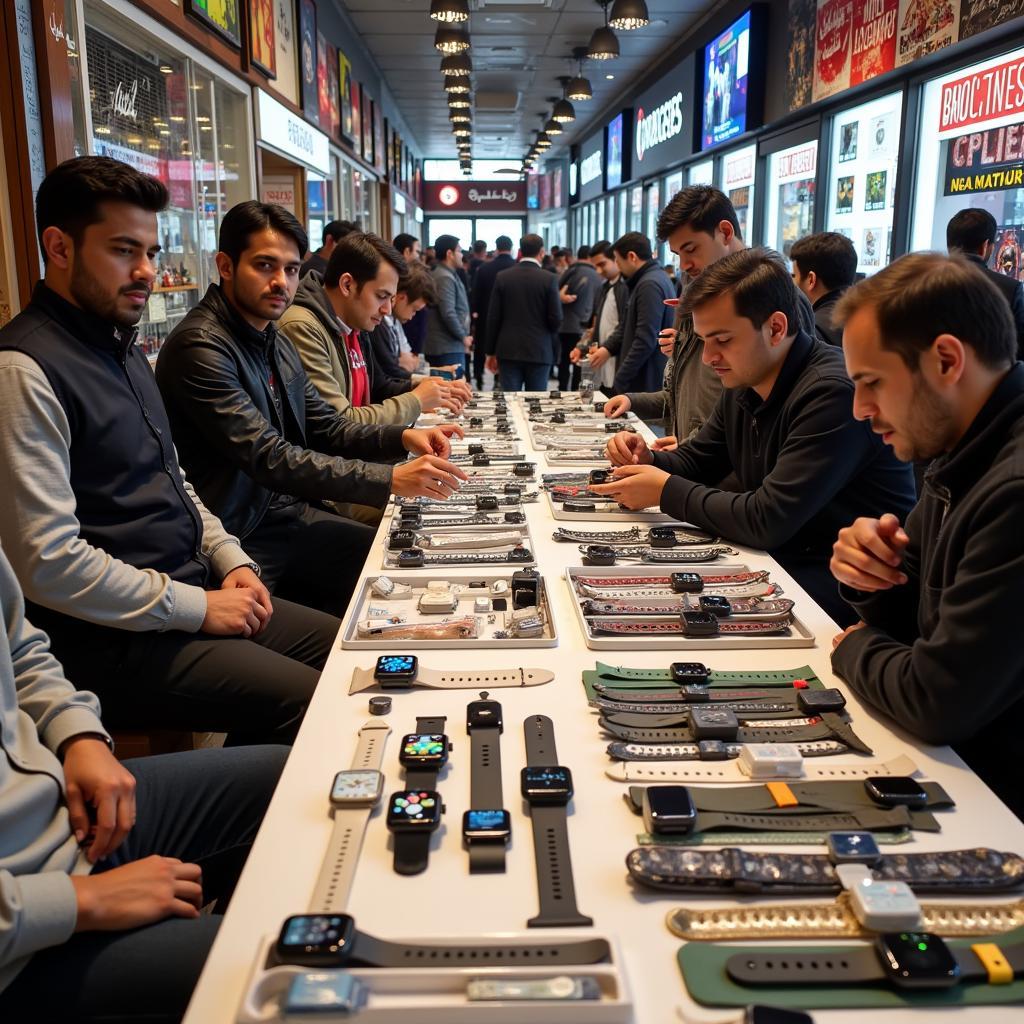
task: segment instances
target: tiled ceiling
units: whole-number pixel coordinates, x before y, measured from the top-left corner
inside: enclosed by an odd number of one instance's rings
[[[574,48],[587,45],[594,30],[605,18],[598,0],[535,0],[531,3],[496,0],[469,0],[473,97],[496,93],[511,94],[510,109],[473,111],[473,154],[474,158],[520,160],[552,108],[550,98],[560,96],[558,77],[577,74],[571,55]],[[456,157],[440,70],[441,54],[432,46],[437,23],[429,18],[430,0],[339,0],[347,9],[357,29],[383,73],[391,93],[427,157]],[[591,101],[574,103],[577,118],[546,153],[550,157],[582,138],[583,128],[597,111],[643,76],[715,5],[717,0],[646,0],[651,23],[643,29],[616,32],[621,49],[618,60],[586,61],[583,75],[590,80],[594,95]]]

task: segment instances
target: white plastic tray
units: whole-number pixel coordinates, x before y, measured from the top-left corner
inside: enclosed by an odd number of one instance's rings
[[[496,532],[516,531],[523,536],[523,546],[528,549],[533,557],[527,562],[517,563],[516,568],[536,566],[536,556],[528,522],[522,524],[474,525],[441,527],[434,529],[425,524],[418,532],[435,532],[441,534],[486,534]],[[457,569],[498,571],[504,567],[492,565],[478,566],[467,565],[442,568],[428,566],[400,571],[409,571],[421,574],[428,572],[437,573]],[[390,572],[398,569],[396,560],[400,551],[389,551],[385,537],[382,561],[382,567]],[[510,548],[496,548],[488,547],[475,550],[451,551],[447,549],[436,551],[431,548],[423,548],[426,554],[439,553],[468,554],[506,551]],[[391,530],[398,529],[400,525],[400,516],[392,516]]]
[[[549,491],[543,491],[555,520],[597,523],[623,521],[628,524],[643,523],[671,524],[683,526],[679,521],[659,511],[635,511],[615,509],[593,513],[567,512],[563,510],[561,502],[555,501]],[[592,460],[580,464],[606,468],[607,462],[596,463]],[[577,463],[561,462],[557,466],[574,465]]]

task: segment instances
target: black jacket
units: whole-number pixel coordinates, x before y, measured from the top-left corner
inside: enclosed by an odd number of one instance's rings
[[[502,252],[497,254],[494,259],[481,266],[476,275],[470,300],[471,312],[475,317],[473,328],[475,344],[481,347],[482,352],[490,352],[487,343],[487,326],[489,305],[496,278],[498,274],[516,265],[515,258],[509,253]]]
[[[559,333],[568,334],[581,334],[591,319],[602,280],[596,269],[586,259],[575,263],[560,276],[559,287],[567,286],[569,294],[576,294],[576,300],[562,306],[562,321]]]
[[[910,733],[927,743],[950,744],[1020,818],[1024,818],[1024,792],[1016,760],[1024,727],[1024,646],[1020,641],[1020,614],[1024,588],[1024,535],[1019,522],[1024,501],[1024,364],[1017,362],[1000,383],[954,450],[934,460],[925,475],[922,497],[904,524],[910,540],[902,566],[909,583],[876,593],[840,588],[867,626],[849,634],[831,655],[834,670],[862,700],[885,712]]]
[[[624,277],[620,274],[614,283],[605,281],[600,290],[595,307],[593,317],[594,334],[592,340],[598,341],[601,347],[607,348],[611,354],[617,355],[621,347],[622,330],[629,299],[629,291]],[[608,338],[599,338],[598,333],[603,309],[610,293],[614,293],[617,309],[619,313],[618,323]]]
[[[350,457],[380,459],[402,455],[402,426],[357,425],[338,413],[321,398],[307,376],[294,346],[271,325],[259,333],[234,312],[217,285],[211,285],[203,299],[170,334],[160,352],[156,373],[183,466],[200,497],[238,537],[245,537],[260,523],[276,494],[293,495],[308,501],[331,500],[383,506],[390,491],[392,468],[384,464],[353,461]]]
[[[657,261],[650,260],[627,280],[629,300],[623,320],[621,335],[622,339],[613,387],[616,393],[657,391],[661,390],[667,358],[659,351],[658,338],[661,330],[673,326],[674,308],[664,305],[664,300],[676,298],[673,283]]]
[[[813,307],[815,327],[819,336],[828,343],[835,346],[842,347],[842,328],[832,325],[832,314],[835,307],[845,290],[841,288],[830,291],[813,303]]]
[[[487,352],[501,358],[531,363],[551,363],[553,354],[557,347],[557,334],[562,318],[562,304],[559,297],[557,277],[545,272],[533,261],[523,261],[516,266],[506,269],[497,276],[489,304],[487,335]]]
[[[860,516],[878,516],[887,511],[903,517],[915,503],[912,467],[899,462],[868,424],[852,417],[853,385],[845,371],[842,352],[800,331],[796,336],[769,397],[763,402],[752,388],[725,389],[706,424],[677,451],[654,453],[654,465],[673,474],[665,486],[660,507],[672,516],[746,546],[768,550],[835,620],[850,622],[850,614],[827,567],[838,531]],[[741,491],[723,491],[712,485],[732,474],[736,473]]]
[[[392,318],[392,328],[383,322],[368,334],[361,334],[361,344],[369,367],[372,351],[373,373],[371,381],[372,401],[378,402],[411,389],[411,372],[405,370],[400,366],[399,357],[401,350],[400,343],[397,337],[392,331],[403,333],[403,326],[396,319]],[[369,345],[365,344],[363,339],[368,339]],[[378,391],[383,397],[377,397]]]
[[[982,268],[987,276],[1006,298],[1009,304],[1016,332],[1018,345],[1018,358],[1024,358],[1024,284],[1015,278],[994,271],[978,256],[967,254],[966,258]]]

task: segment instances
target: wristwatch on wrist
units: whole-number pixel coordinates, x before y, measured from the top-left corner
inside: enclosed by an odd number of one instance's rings
[[[434,670],[421,666],[415,654],[380,655],[373,669],[355,668],[349,694],[362,692],[378,685],[385,690],[396,690],[417,687],[432,689],[466,689],[524,687],[544,684],[554,680],[554,673],[546,669],[516,667],[481,671]]]
[[[567,807],[573,796],[572,776],[569,768],[558,764],[552,720],[546,716],[536,715],[524,720],[524,728],[527,762],[521,773],[521,794],[529,807],[532,824],[540,910],[538,914],[527,921],[527,927],[553,927],[590,926],[593,922],[591,918],[581,914],[577,909],[567,828]]]
[[[469,852],[470,873],[505,872],[505,851],[511,836],[511,821],[509,812],[504,808],[501,770],[500,737],[503,730],[501,703],[488,699],[489,693],[482,691],[479,699],[468,704],[466,727],[471,741],[471,782],[470,805],[463,818],[462,835]]]
[[[331,786],[330,801],[333,811],[333,827],[327,853],[314,889],[311,908],[315,912],[336,912],[344,909],[351,887],[367,824],[374,808],[380,802],[384,779],[381,769],[384,747],[391,730],[387,724],[378,720],[369,720],[361,727],[357,746],[350,769],[337,773]]]

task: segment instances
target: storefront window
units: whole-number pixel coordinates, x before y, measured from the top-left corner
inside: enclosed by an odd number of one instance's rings
[[[742,238],[749,242],[752,225],[751,221],[754,207],[754,194],[756,159],[756,144],[727,153],[722,157],[719,167],[719,186],[729,198],[735,208]]]
[[[625,189],[617,193],[618,225],[618,230],[615,237],[620,237],[628,231],[628,194]],[[616,239],[610,239],[611,242]]]
[[[629,190],[629,214],[628,231],[642,231],[643,227],[643,187],[638,185]]]
[[[988,266],[997,272],[1024,281],[1024,102],[1018,92],[997,90],[995,82],[1017,82],[1024,68],[1024,49],[964,69],[928,83],[924,89],[918,145],[918,170],[912,230],[912,249],[946,250],[946,225],[957,211],[970,207],[986,209],[997,223],[996,243]]]
[[[656,258],[658,248],[656,227],[661,205],[661,193],[659,183],[653,183],[646,188],[646,222],[645,233],[654,248]]]
[[[764,237],[766,244],[788,257],[790,249],[795,241],[813,232],[815,201],[815,181],[818,143],[816,139],[772,154],[769,158],[769,176]]]
[[[693,165],[689,168],[688,175],[688,185],[712,185],[714,181],[714,159],[709,159]]]
[[[827,228],[849,237],[858,253],[858,270],[870,275],[888,262],[890,254],[903,93],[896,92],[834,115],[832,122],[831,160],[827,198]]]

